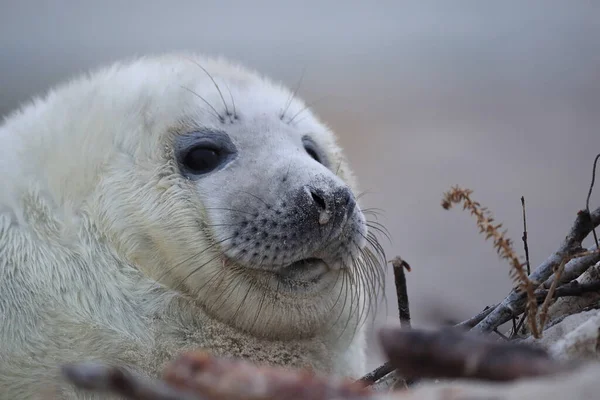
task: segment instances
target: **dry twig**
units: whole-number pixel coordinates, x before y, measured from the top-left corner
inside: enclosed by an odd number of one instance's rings
[[[528,276],[531,273],[530,268],[529,247],[528,244],[528,237],[526,217],[525,199],[524,196],[521,196],[522,211],[523,219],[523,231],[522,240],[523,242],[525,255],[527,272]]]
[[[523,221],[523,233],[522,238],[524,249],[526,262],[527,272],[528,277],[531,273],[531,267],[529,255],[527,224],[525,201],[524,196],[521,196],[522,211]],[[527,316],[527,313],[524,313],[520,318],[518,323],[515,322],[515,316],[512,317],[513,321],[513,328],[511,336],[511,339],[515,337],[523,324]]]
[[[595,158],[593,163],[592,176],[592,177],[588,193],[586,200],[586,210],[589,215],[590,213],[589,203],[595,182],[596,171],[596,167],[599,159],[600,159],[600,154],[598,154]],[[598,239],[595,229],[596,228],[592,228],[592,231],[596,248],[600,248],[600,247]]]
[[[398,256],[390,261],[393,267],[398,305],[399,316],[401,327],[410,328],[411,325],[410,320],[410,311],[407,288],[405,272],[404,270],[411,271],[410,265],[404,260]]]
[[[366,386],[370,386],[386,376],[395,370],[395,367],[388,361],[371,372],[360,378],[360,379],[357,381]]]
[[[400,323],[403,328],[410,328],[410,311],[407,288],[406,282],[405,269],[410,272],[411,268],[409,264],[399,256],[396,256],[395,258],[389,261],[392,265],[394,274],[394,279],[396,291]],[[373,384],[394,371],[394,369],[390,363],[387,362],[371,372],[367,374],[357,381],[364,385],[368,386]]]

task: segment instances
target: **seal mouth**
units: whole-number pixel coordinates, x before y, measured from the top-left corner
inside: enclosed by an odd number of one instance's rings
[[[319,258],[307,258],[295,262],[284,267],[276,272],[276,275],[280,280],[289,282],[293,281],[298,282],[315,283],[319,281],[321,277],[328,273],[331,269],[325,261]]]

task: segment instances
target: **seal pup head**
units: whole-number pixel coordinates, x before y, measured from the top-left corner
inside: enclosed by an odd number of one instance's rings
[[[333,326],[356,327],[381,283],[381,248],[367,227],[366,219],[357,202],[354,178],[332,132],[290,91],[250,71],[222,60],[175,55],[142,59],[104,69],[56,89],[35,106],[39,125],[33,130],[15,117],[12,128],[24,130],[15,162],[29,162],[24,168],[52,202],[71,221],[82,219],[116,250],[117,257],[136,267],[148,277],[189,296],[207,312],[223,322],[257,336],[277,339],[309,337]],[[26,154],[36,154],[34,161]]]

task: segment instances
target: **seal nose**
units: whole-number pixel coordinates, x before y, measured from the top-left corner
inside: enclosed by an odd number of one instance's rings
[[[327,210],[327,204],[321,194],[318,193],[315,189],[311,188],[310,191],[311,196],[316,206],[319,210],[320,211]]]
[[[309,188],[309,190],[313,203],[314,208],[317,210],[319,217],[319,225],[326,225],[334,216],[334,219],[342,218],[345,216],[349,216],[354,210],[356,203],[353,195],[349,188],[345,187],[341,187],[331,191],[327,192],[323,190],[312,187]]]

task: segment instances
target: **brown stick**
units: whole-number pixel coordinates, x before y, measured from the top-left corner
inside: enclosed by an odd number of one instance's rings
[[[403,328],[411,328],[409,302],[408,297],[405,270],[411,271],[411,268],[409,264],[398,256],[391,260],[393,268],[397,298],[400,323]]]
[[[600,158],[600,154],[598,154],[595,158],[593,164],[592,178],[591,181],[588,193],[586,200],[586,210],[589,215],[590,211],[589,204],[592,192],[594,187],[596,174],[596,168],[598,161]],[[593,228],[592,231],[594,240],[596,247],[596,248],[600,248],[598,237],[596,233],[595,228]]]
[[[394,274],[399,316],[401,327],[406,328],[411,328],[410,317],[410,310],[407,289],[405,270],[411,271],[410,265],[400,257],[397,256],[389,262],[392,264]],[[358,380],[362,384],[368,386],[373,384],[394,371],[394,369],[390,363],[386,361],[386,363],[378,367]]]
[[[371,398],[374,392],[353,382],[318,375],[302,370],[290,370],[276,367],[260,366],[241,360],[214,357],[202,352],[193,352],[182,355],[166,368],[164,381],[146,380],[121,368],[95,363],[72,364],[63,368],[64,376],[77,387],[100,393],[112,393],[134,400],[301,400],[327,400],[331,399],[364,400]]]
[[[402,376],[429,378],[470,378],[497,381],[509,381],[524,377],[529,377],[552,374],[568,370],[573,366],[560,363],[551,359],[545,351],[526,345],[503,341],[493,341],[487,337],[479,336],[452,328],[448,328],[437,332],[420,331],[416,330],[405,331],[400,328],[388,328],[380,332],[381,343],[392,364]]]
[[[528,239],[527,227],[526,216],[525,200],[524,196],[521,196],[522,209],[523,221],[523,231],[522,240],[524,245],[524,249],[526,260],[527,274],[530,275],[531,271],[529,254]]]
[[[165,381],[176,388],[202,394],[210,400],[224,399],[231,400],[318,400],[335,399],[356,400],[369,398],[374,392],[354,382],[337,379],[303,370],[291,370],[283,368],[264,366],[259,366],[249,362],[240,360],[214,357],[204,352],[186,353],[180,357],[167,368],[165,375]]]
[[[150,380],[146,380],[119,367],[106,365],[98,363],[84,362],[84,363],[65,365],[62,370],[63,374],[67,381],[79,388],[98,393],[110,393],[115,394],[127,399],[136,400],[210,400],[197,394],[192,394],[177,390],[160,381]]]

